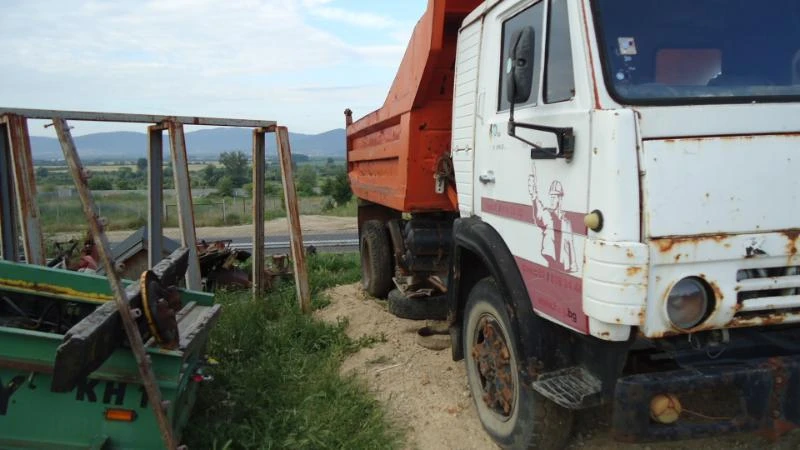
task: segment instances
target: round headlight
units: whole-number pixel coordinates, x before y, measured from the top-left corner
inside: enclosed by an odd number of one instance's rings
[[[669,319],[677,328],[684,329],[689,329],[694,327],[701,323],[708,315],[710,306],[709,292],[703,281],[697,278],[685,278],[675,284],[669,294],[667,301],[667,312]]]

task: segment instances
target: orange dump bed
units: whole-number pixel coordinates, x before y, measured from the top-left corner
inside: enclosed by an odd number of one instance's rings
[[[426,12],[417,24],[386,100],[381,108],[355,122],[347,121],[347,146],[348,170],[352,189],[356,196],[400,211],[410,212],[433,211],[458,211],[455,187],[449,182],[444,193],[436,194],[435,179],[437,165],[446,164],[441,158],[448,156],[450,147],[454,71],[458,31],[463,20],[483,0],[429,0]]]

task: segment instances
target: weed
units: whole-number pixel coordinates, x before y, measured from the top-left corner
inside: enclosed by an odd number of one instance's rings
[[[246,293],[218,292],[217,301],[223,305],[223,313],[212,334],[208,352],[221,362],[211,370],[216,381],[201,386],[194,416],[184,434],[189,448],[226,448],[356,449],[397,448],[402,444],[402,434],[387,418],[383,409],[357,378],[340,376],[339,368],[346,355],[386,338],[380,336],[351,340],[345,333],[346,321],[327,324],[299,313],[292,284],[288,283],[255,302]],[[321,304],[320,291],[336,284],[351,282],[358,278],[358,259],[356,255],[323,254],[309,257],[309,273],[315,305]]]

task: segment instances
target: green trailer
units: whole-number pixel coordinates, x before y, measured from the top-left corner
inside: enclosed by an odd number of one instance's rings
[[[106,277],[0,260],[0,448],[101,448],[156,449],[164,446],[153,410],[149,404],[134,355],[126,343],[118,318],[114,316],[114,300]],[[178,332],[175,344],[165,348],[153,336],[143,315],[137,319],[174,435],[178,442],[193,405],[198,384],[209,379],[202,373],[206,362],[204,352],[210,329],[221,311],[209,294],[173,288],[175,298],[179,300],[172,316]],[[159,278],[163,285],[177,284],[186,268],[166,259]],[[132,310],[141,306],[142,296],[137,294],[139,282],[125,281]]]

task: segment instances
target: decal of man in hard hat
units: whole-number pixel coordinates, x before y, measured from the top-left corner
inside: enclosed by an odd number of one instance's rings
[[[554,180],[551,184],[548,192],[550,200],[550,207],[545,207],[539,197],[535,167],[533,173],[529,176],[528,185],[533,205],[533,221],[541,229],[542,235],[541,254],[547,261],[549,267],[566,272],[577,272],[577,266],[576,256],[573,238],[573,229],[570,221],[562,208],[562,202],[564,194],[563,187],[560,181]]]

